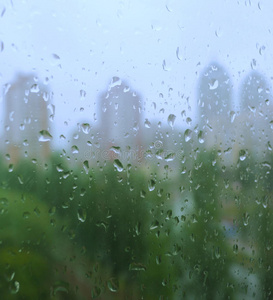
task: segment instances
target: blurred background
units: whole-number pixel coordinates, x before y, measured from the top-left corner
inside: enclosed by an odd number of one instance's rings
[[[0,82],[1,86],[0,143],[0,290],[4,299],[248,299],[272,299],[272,285],[272,142],[273,117],[272,94],[272,2],[210,0],[205,3],[177,1],[103,1],[96,3],[88,1],[69,2],[11,1],[0,3]]]

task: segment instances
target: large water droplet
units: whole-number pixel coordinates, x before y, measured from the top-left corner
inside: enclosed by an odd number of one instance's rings
[[[115,159],[113,165],[114,163],[114,166],[118,172],[122,172],[124,168],[121,162],[119,161],[121,160]]]
[[[254,106],[248,106],[248,109],[253,113],[257,112],[256,111],[256,107]]]
[[[176,156],[176,154],[174,153],[170,153],[166,155],[164,159],[165,159],[165,161],[169,162],[174,160]]]
[[[56,296],[56,294],[60,292],[65,293],[69,294],[68,293],[69,289],[69,284],[68,282],[58,281],[53,285],[53,295]]]
[[[52,55],[53,59],[58,60],[60,60],[60,56],[54,53]]]
[[[159,113],[165,114],[163,113],[165,113],[165,109],[163,108],[162,107],[159,111]]]
[[[266,49],[266,47],[264,45],[260,47],[259,50],[259,54],[262,55],[263,55]]]
[[[260,164],[262,165],[260,166],[265,167],[271,170],[271,168],[272,168],[270,163],[266,161],[265,161]]]
[[[20,175],[17,176],[17,177],[20,184],[24,184],[23,177]]]
[[[51,95],[47,92],[43,92],[42,96],[44,101],[47,102],[49,100],[50,96]]]
[[[12,164],[10,164],[8,168],[8,172],[12,172],[14,168],[14,165]]]
[[[47,106],[47,110],[48,108],[50,112],[50,117],[55,115],[55,105],[51,104],[48,104]]]
[[[140,263],[131,263],[129,266],[129,270],[132,271],[146,271],[146,266],[144,264]]]
[[[117,278],[113,277],[114,278],[110,278],[107,282],[107,285],[108,289],[112,292],[117,292],[119,289],[119,282]]]
[[[72,153],[75,154],[79,153],[79,150],[77,146],[75,145],[74,144],[71,148]]]
[[[83,133],[88,134],[90,131],[91,127],[89,123],[83,123],[82,125],[81,123],[81,128],[83,132]]]
[[[150,181],[149,179],[148,186],[149,191],[153,191],[155,188],[156,183],[152,178]]]
[[[267,208],[269,200],[267,195],[263,197],[261,202],[264,208]]]
[[[39,133],[39,141],[42,142],[46,142],[52,140],[53,137],[51,135],[47,130],[41,130]]]
[[[156,151],[156,158],[159,159],[163,159],[164,157],[164,153],[163,149],[160,149]]]
[[[219,28],[215,30],[215,35],[220,38],[221,37],[223,33],[221,28]]]
[[[82,89],[80,91],[80,96],[81,100],[84,100],[86,96],[86,91]]]
[[[135,227],[135,231],[138,237],[140,235],[141,231],[141,223],[139,222],[138,221]]]
[[[182,56],[180,52],[181,52],[179,47],[177,47],[176,51],[176,55],[178,59],[178,60],[182,60]]]
[[[147,128],[151,128],[151,124],[147,118],[144,123],[144,126]]]
[[[251,63],[251,67],[254,71],[257,67],[257,64],[255,59],[252,59]]]
[[[238,252],[238,244],[234,244],[233,247],[233,251],[236,255]]]
[[[38,84],[33,84],[30,89],[31,92],[34,93],[38,93],[40,90]]]
[[[210,83],[209,84],[209,89],[212,90],[217,89],[219,84],[218,80],[216,79],[212,79]]]
[[[109,149],[112,150],[114,153],[119,154],[121,153],[120,149],[121,148],[117,146],[113,146]]]
[[[79,208],[77,212],[77,216],[79,221],[81,222],[85,222],[86,220],[87,214],[85,209],[83,208]]]
[[[186,123],[189,125],[191,125],[192,121],[193,120],[189,117],[186,118]]]
[[[160,223],[156,220],[152,222],[150,226],[150,230],[154,230],[154,229],[158,228],[159,224]]]
[[[27,210],[26,212],[23,212],[23,218],[25,219],[29,219],[30,218],[30,214]]]
[[[236,115],[236,114],[234,111],[230,111],[230,117],[231,123],[233,123],[235,119]]]
[[[239,151],[239,158],[242,162],[243,161],[246,159],[246,151],[242,149],[242,150]]]
[[[247,226],[249,222],[250,215],[246,212],[243,214],[243,222],[244,226]]]
[[[190,141],[192,137],[192,130],[188,129],[184,132],[184,137],[186,142]]]
[[[260,94],[263,90],[263,88],[259,86],[257,89],[258,93]]]
[[[172,216],[172,210],[169,210],[167,211],[166,220],[170,220]]]
[[[3,93],[5,96],[8,92],[11,86],[12,85],[8,83],[4,85],[3,88]]]
[[[102,221],[98,221],[96,224],[97,227],[101,227],[104,228],[105,232],[108,230],[109,224],[106,222]]]
[[[114,87],[119,86],[123,83],[122,82],[120,78],[115,76],[116,77],[113,77],[108,89],[109,90],[110,90]]]
[[[56,206],[54,206],[50,207],[50,209],[48,211],[49,215],[51,216],[55,215],[56,211]]]
[[[5,274],[5,279],[9,282],[13,280],[15,275],[15,274],[14,270],[10,269],[6,271]]]
[[[170,71],[171,69],[171,67],[167,65],[166,61],[164,59],[162,65],[164,71]]]
[[[170,114],[168,117],[168,121],[167,119],[169,126],[171,126],[173,128],[176,117],[174,114]]]
[[[126,93],[130,91],[130,87],[129,86],[125,86],[123,90],[124,93]]]
[[[17,281],[15,281],[11,283],[10,290],[11,294],[17,294],[19,292],[20,286],[19,282]]]
[[[204,132],[203,131],[199,131],[198,136],[198,140],[200,144],[203,144],[204,142]]]
[[[83,167],[86,174],[88,174],[89,170],[89,163],[86,159],[83,163]]]
[[[63,172],[64,170],[61,163],[56,166],[56,170],[59,172]]]

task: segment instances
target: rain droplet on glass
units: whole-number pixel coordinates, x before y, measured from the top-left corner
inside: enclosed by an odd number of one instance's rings
[[[209,88],[210,90],[214,90],[218,88],[219,83],[217,79],[212,79],[210,83],[209,84]]]
[[[242,162],[243,161],[246,159],[246,151],[242,149],[242,150],[239,151],[239,158]]]
[[[190,141],[192,137],[192,130],[188,129],[186,129],[184,133],[184,137],[186,142]]]
[[[30,89],[31,92],[34,93],[38,93],[40,91],[39,86],[38,84],[33,84]]]
[[[144,123],[144,126],[147,128],[151,128],[151,124],[147,118]]]
[[[148,186],[149,191],[153,191],[155,188],[156,183],[155,180],[151,179],[150,181],[149,179]]]
[[[182,60],[182,56],[180,52],[181,52],[180,48],[178,46],[176,50],[176,55],[178,60]]]
[[[90,131],[91,127],[89,123],[83,123],[82,125],[81,123],[81,128],[83,133],[88,134]]]
[[[79,208],[77,212],[77,216],[79,221],[81,222],[85,222],[86,220],[87,214],[85,209],[83,208]]]
[[[170,127],[173,128],[176,117],[174,114],[170,114],[168,117],[168,120],[167,120]]]
[[[52,136],[47,130],[41,130],[39,133],[39,141],[42,142],[47,142],[51,140],[52,140],[53,137]]]
[[[165,59],[164,58],[162,65],[164,71],[170,71],[171,69],[171,67],[167,64]]]
[[[89,163],[86,159],[83,163],[83,167],[86,174],[88,174],[89,170]]]
[[[116,169],[118,172],[122,172],[124,168],[122,163],[121,163],[119,159],[115,159],[113,164]]]

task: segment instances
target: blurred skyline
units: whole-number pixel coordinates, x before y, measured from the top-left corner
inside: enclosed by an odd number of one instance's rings
[[[124,163],[133,160],[143,161],[147,158],[156,158],[163,161],[179,161],[184,150],[203,148],[210,149],[217,149],[226,153],[232,153],[229,163],[234,162],[238,159],[238,150],[246,148],[260,157],[272,142],[271,137],[273,113],[271,88],[267,79],[260,73],[255,70],[250,71],[246,78],[241,82],[238,111],[234,112],[234,95],[231,84],[231,78],[228,71],[218,62],[214,61],[203,69],[197,84],[198,116],[194,122],[185,112],[168,115],[168,125],[160,121],[160,117],[150,122],[144,113],[143,106],[143,97],[126,82],[118,77],[113,77],[110,83],[99,95],[97,102],[99,110],[95,121],[90,117],[72,126],[67,135],[56,136],[55,108],[52,92],[35,74],[19,74],[6,88],[5,100],[2,107],[5,116],[3,140],[5,144],[3,150],[10,155],[12,163],[18,161],[20,157],[45,158],[49,157],[49,149],[61,151],[70,160],[79,162],[101,160],[110,160],[116,157],[122,158]],[[180,123],[175,121],[180,117],[185,119],[187,126],[183,128]],[[85,91],[81,90],[81,97],[85,99]],[[154,109],[158,106],[154,102]]]
[[[252,68],[264,74],[272,84],[272,65],[273,41],[272,37],[273,25],[272,15],[273,3],[269,0],[263,2],[212,0],[201,3],[197,0],[189,2],[179,1],[105,1],[96,2],[88,1],[66,2],[62,0],[51,3],[40,1],[25,1],[17,2],[5,0],[0,6],[0,41],[1,85],[12,82],[16,72],[26,73],[35,72],[42,81],[47,79],[49,88],[54,93],[53,102],[56,108],[54,123],[55,130],[54,135],[67,134],[82,120],[96,120],[98,113],[98,96],[109,83],[110,78],[116,76],[124,80],[143,97],[144,114],[149,120],[158,119],[165,125],[170,114],[176,114],[176,124],[186,127],[186,118],[181,117],[181,111],[185,110],[187,117],[197,120],[197,86],[202,70],[213,61],[219,61],[231,76],[231,85],[234,102],[238,99],[239,92],[238,87]]]

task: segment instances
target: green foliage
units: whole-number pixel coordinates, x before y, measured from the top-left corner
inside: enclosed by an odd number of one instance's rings
[[[109,299],[122,299],[133,295],[132,299],[146,298],[155,295],[169,299],[183,298],[218,299],[235,299],[242,295],[250,295],[252,283],[249,276],[254,276],[258,282],[252,290],[258,297],[269,298],[272,292],[272,204],[272,176],[271,167],[273,160],[271,156],[261,163],[250,155],[243,161],[239,161],[234,165],[224,166],[217,152],[196,151],[187,161],[187,172],[180,176],[168,178],[165,173],[156,167],[148,172],[145,166],[125,166],[123,171],[117,171],[111,162],[100,166],[91,166],[87,174],[82,165],[71,167],[65,159],[56,154],[44,166],[25,160],[12,168],[0,161],[0,266],[0,291],[5,299],[80,299],[105,297]],[[238,279],[236,269],[249,275]]]
[[[217,157],[217,153],[207,153],[203,152],[197,157],[195,167],[192,172],[192,181],[194,205],[194,211],[187,215],[187,220],[182,233],[183,237],[182,250],[184,254],[184,261],[189,271],[185,275],[189,278],[185,279],[184,289],[187,290],[187,294],[201,299],[224,299],[231,298],[234,292],[232,288],[234,281],[230,273],[230,267],[233,259],[231,247],[226,238],[226,234],[221,223],[221,207],[223,183],[221,179],[221,170]]]

